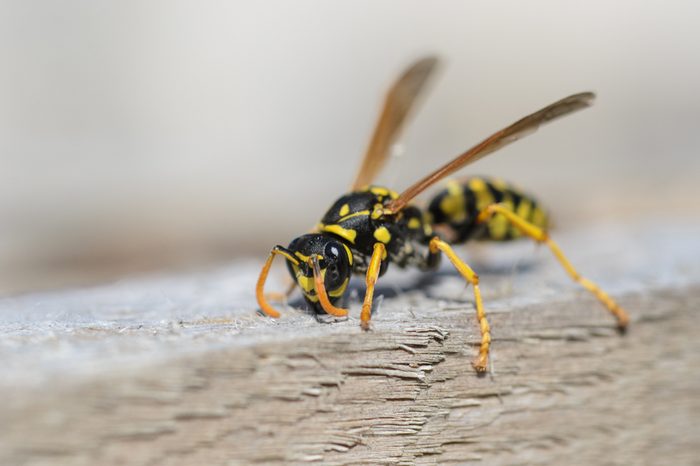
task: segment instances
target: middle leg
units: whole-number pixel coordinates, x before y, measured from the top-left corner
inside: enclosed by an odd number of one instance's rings
[[[479,354],[476,360],[472,363],[476,371],[480,373],[486,372],[491,341],[490,328],[483,306],[481,294],[479,286],[479,277],[469,266],[457,256],[450,245],[438,237],[434,237],[429,244],[430,252],[434,254],[440,251],[445,254],[457,270],[465,279],[469,283],[473,286],[475,302],[476,312],[481,334],[481,341]]]

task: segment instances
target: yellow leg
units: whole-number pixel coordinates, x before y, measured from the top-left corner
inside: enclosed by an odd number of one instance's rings
[[[366,292],[361,312],[361,328],[364,330],[369,330],[370,328],[371,310],[375,285],[379,274],[382,258],[386,255],[386,250],[383,243],[375,243],[373,253],[367,270],[366,279]]]
[[[275,256],[280,255],[284,257],[288,260],[298,265],[298,260],[292,256],[280,246],[275,246],[271,251],[261,271],[256,287],[256,297],[261,310],[269,317],[277,318],[280,317],[280,313],[268,304],[264,291],[264,286],[270,269]]]
[[[519,230],[524,234],[539,242],[546,244],[571,278],[597,297],[614,316],[617,320],[618,327],[621,331],[625,330],[629,322],[629,318],[625,310],[621,307],[606,293],[597,285],[588,279],[580,275],[563,253],[557,244],[549,238],[548,234],[540,228],[528,222],[524,219],[516,214],[510,209],[500,204],[492,204],[484,209],[477,218],[477,222],[482,222],[487,221],[490,217],[496,213],[502,214]]]
[[[441,250],[445,254],[458,271],[473,287],[477,317],[481,333],[481,342],[478,358],[472,363],[476,371],[482,373],[487,370],[488,357],[491,341],[490,328],[483,306],[481,294],[479,286],[479,277],[471,268],[456,255],[450,245],[435,236],[430,242],[430,252],[434,254]]]

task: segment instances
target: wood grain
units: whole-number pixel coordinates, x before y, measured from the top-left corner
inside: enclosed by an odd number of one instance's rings
[[[359,330],[357,317],[324,326],[302,311],[287,310],[285,318],[274,321],[253,314],[251,281],[255,263],[196,277],[134,280],[97,289],[21,297],[0,302],[3,329],[0,355],[5,367],[0,389],[0,464],[25,465],[63,464],[212,465],[263,464],[581,464],[694,464],[699,453],[700,377],[700,325],[697,318],[700,296],[697,251],[688,251],[698,229],[694,226],[667,233],[630,237],[628,229],[591,231],[560,237],[584,271],[591,271],[631,312],[633,321],[629,334],[619,337],[611,319],[595,300],[568,282],[546,254],[538,252],[536,263],[522,262],[512,274],[512,257],[531,257],[531,247],[514,245],[481,276],[494,337],[491,373],[478,378],[469,365],[479,340],[472,305],[458,278],[447,269],[435,279],[395,276],[396,283],[381,290],[385,296],[368,334]],[[609,258],[605,269],[593,265],[603,256]],[[595,243],[600,234],[609,238],[609,243]],[[245,292],[234,303],[239,283]],[[635,253],[650,248],[642,259]],[[618,251],[614,261],[607,248]]]

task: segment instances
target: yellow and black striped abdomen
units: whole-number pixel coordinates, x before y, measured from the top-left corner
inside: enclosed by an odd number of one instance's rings
[[[548,225],[548,216],[534,198],[526,194],[509,184],[497,179],[473,177],[465,180],[448,182],[446,189],[436,195],[430,203],[429,210],[434,224],[447,226],[451,229],[455,237],[453,241],[458,243],[473,239],[504,241],[515,239],[521,236],[520,232],[511,225],[503,215],[497,214],[484,224],[476,224],[476,219],[479,213],[489,205],[497,203],[507,206],[520,217],[537,226],[546,229]]]

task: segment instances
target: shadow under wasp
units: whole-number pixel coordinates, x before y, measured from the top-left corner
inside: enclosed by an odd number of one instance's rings
[[[345,293],[352,273],[366,276],[366,289],[360,316],[361,329],[369,330],[375,284],[392,262],[401,268],[412,267],[427,271],[436,269],[443,253],[473,289],[476,313],[481,335],[479,354],[472,364],[477,372],[486,372],[491,341],[491,332],[482,301],[478,275],[454,251],[451,244],[461,244],[471,239],[505,241],[526,237],[547,245],[569,276],[594,295],[616,317],[618,328],[623,331],[629,322],[626,312],[596,284],[580,275],[547,232],[548,216],[534,198],[499,180],[477,177],[451,182],[429,202],[427,209],[423,210],[410,203],[416,196],[461,168],[537,130],[539,126],[591,105],[595,96],[592,92],[578,93],[559,100],[495,133],[399,193],[371,184],[387,160],[391,149],[418,97],[436,68],[436,57],[426,57],[410,65],[389,89],[366,154],[349,192],[335,201],[312,232],[294,239],[286,248],[279,245],[273,248],[261,271],[256,288],[256,297],[261,310],[271,318],[281,315],[270,305],[263,289],[275,255],[283,257],[296,286],[300,288],[308,304],[317,312],[339,317],[347,316],[348,310],[335,306]]]

